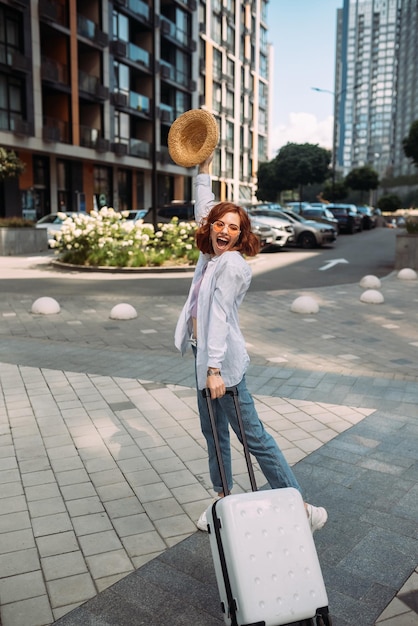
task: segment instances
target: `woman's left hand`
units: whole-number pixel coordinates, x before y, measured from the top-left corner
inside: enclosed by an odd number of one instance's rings
[[[224,396],[226,392],[226,388],[223,380],[221,375],[212,375],[207,377],[206,386],[210,391],[211,399],[220,398]]]

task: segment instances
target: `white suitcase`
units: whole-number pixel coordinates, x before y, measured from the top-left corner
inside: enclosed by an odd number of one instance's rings
[[[244,449],[253,492],[226,496],[216,501],[207,511],[210,544],[225,623],[229,626],[279,626],[317,617],[317,624],[328,626],[332,623],[328,611],[328,599],[316,550],[301,494],[297,489],[289,488],[257,491],[245,436],[241,427]],[[240,411],[237,399],[237,389],[227,390],[234,398],[238,421],[242,425]],[[212,428],[215,423],[209,394],[207,390],[204,395],[207,399]],[[215,434],[215,444],[222,477],[224,472]]]

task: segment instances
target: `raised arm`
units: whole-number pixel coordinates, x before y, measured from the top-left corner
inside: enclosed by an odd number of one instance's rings
[[[206,217],[215,203],[215,197],[211,188],[210,168],[213,158],[213,152],[206,160],[199,165],[198,175],[196,176],[195,187],[196,191],[195,212],[195,219],[198,225]]]

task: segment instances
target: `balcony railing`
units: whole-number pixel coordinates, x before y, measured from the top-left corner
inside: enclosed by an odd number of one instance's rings
[[[102,31],[98,27],[96,23],[81,15],[77,15],[77,31],[79,35],[89,40],[102,47],[105,47],[108,43],[108,36]]]
[[[143,17],[148,21],[150,16],[150,10],[148,4],[147,4],[141,0],[128,0],[128,8],[133,12]]]
[[[177,28],[176,24],[165,18],[161,17],[161,31],[163,35],[168,36],[173,39],[185,46],[189,46],[192,50],[194,42],[191,41],[189,35],[184,31]]]
[[[94,148],[97,140],[99,136],[99,129],[93,128],[86,126],[80,125],[80,145],[84,147]]]
[[[42,57],[41,62],[41,76],[43,80],[47,80],[51,82],[58,83],[62,85],[68,85],[69,81],[68,70],[68,66],[60,63],[56,60],[45,57]]]
[[[160,106],[160,111],[161,121],[165,123],[173,123],[175,119],[175,113],[174,108],[170,106],[163,103],[161,103]]]
[[[151,147],[150,143],[137,139],[130,139],[129,149],[129,153],[133,156],[141,158],[149,159],[151,156]]]
[[[127,54],[128,58],[132,61],[142,65],[147,68],[150,68],[150,56],[149,52],[135,45],[136,44],[129,43],[128,45]]]
[[[129,107],[143,113],[150,114],[150,99],[147,97],[132,91],[129,94]]]
[[[65,5],[59,2],[55,2],[54,0],[39,0],[39,14],[41,19],[43,19],[61,24],[63,26],[68,26],[67,21],[67,14]]]
[[[87,73],[79,70],[78,82],[80,90],[88,93],[102,99],[106,99],[108,96],[108,87],[103,86],[99,78],[95,76],[87,74]]]
[[[49,117],[45,117],[43,127],[43,139],[48,142],[56,142],[69,143],[69,126],[68,122]]]
[[[160,60],[161,72],[161,77],[164,79],[168,79],[181,85],[190,89],[191,81],[188,75],[183,71],[178,69],[171,64],[163,60]]]

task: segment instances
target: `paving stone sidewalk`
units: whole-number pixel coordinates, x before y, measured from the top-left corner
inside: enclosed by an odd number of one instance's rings
[[[212,497],[205,448],[197,419],[192,358],[180,358],[173,346],[173,329],[184,298],[129,296],[140,315],[133,321],[110,320],[111,297],[60,298],[61,312],[58,316],[35,316],[29,311],[36,294],[5,294],[0,305],[0,477],[1,485],[0,540],[0,601],[2,626],[30,626],[86,624],[222,624],[206,534],[196,531],[194,521]],[[241,320],[251,358],[248,380],[262,418],[295,469],[308,498],[327,507],[331,521],[315,537],[329,595],[331,613],[337,626],[384,624],[402,626],[417,622],[418,558],[418,432],[418,326],[417,321],[418,281],[400,281],[394,273],[382,281],[383,305],[361,304],[359,285],[314,289],[321,310],[314,317],[291,314],[290,303],[302,292],[276,291],[263,294],[249,293],[242,307]],[[238,442],[233,440],[236,491],[248,489],[244,460]],[[257,469],[258,484],[264,480]]]

